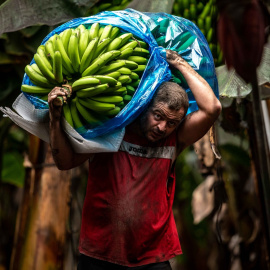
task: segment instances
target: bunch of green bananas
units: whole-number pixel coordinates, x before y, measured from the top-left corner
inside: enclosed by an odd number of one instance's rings
[[[113,11],[122,10],[126,8],[126,6],[133,0],[101,0],[92,7],[90,9],[87,13],[86,16],[91,16],[103,11]]]
[[[223,55],[219,45],[217,41],[216,32],[217,20],[218,14],[216,5],[215,0],[175,0],[172,13],[175,15],[188,19],[195,23],[200,29],[206,38],[213,56],[215,65],[219,66],[223,64]]]
[[[40,45],[37,50],[34,56],[35,63],[25,66],[25,71],[31,81],[34,85],[23,84],[21,90],[26,93],[33,95],[37,95],[40,99],[47,100],[49,92],[56,86],[66,87],[71,92],[67,102],[63,103],[63,115],[71,126],[77,129],[86,127],[92,128],[103,123],[112,117],[116,116],[126,105],[130,101],[140,82],[140,78],[146,67],[149,57],[148,44],[141,40],[135,38],[132,33],[123,33],[120,28],[109,25],[101,25],[97,22],[90,25],[80,25],[74,29],[70,28],[49,38],[45,45]]]

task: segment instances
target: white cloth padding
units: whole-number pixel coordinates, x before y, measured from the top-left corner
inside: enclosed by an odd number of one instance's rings
[[[23,95],[25,94],[20,94],[14,102],[12,106],[15,112],[9,108],[5,107],[0,107],[0,110],[16,124],[30,133],[38,137],[48,143],[50,142],[49,133],[49,109],[35,109],[34,105]],[[80,153],[87,153],[110,152],[116,152],[119,148],[122,141],[125,133],[125,129],[116,130],[115,132],[91,139],[87,139],[83,138],[80,134],[69,125],[65,119],[63,119],[62,125],[73,148],[75,152]]]

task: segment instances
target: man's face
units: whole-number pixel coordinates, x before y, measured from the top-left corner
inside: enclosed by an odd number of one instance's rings
[[[160,140],[170,135],[176,128],[180,123],[184,116],[184,108],[180,108],[179,110],[173,110],[169,109],[166,103],[156,103],[148,109],[146,113],[142,116],[141,121],[141,127],[143,135],[151,142],[155,142]]]

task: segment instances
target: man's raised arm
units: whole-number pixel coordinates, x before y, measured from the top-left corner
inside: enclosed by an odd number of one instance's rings
[[[167,61],[169,65],[177,69],[181,72],[185,79],[189,87],[193,94],[198,106],[199,110],[188,115],[184,119],[180,125],[178,129],[178,133],[179,153],[186,147],[192,144],[204,136],[217,119],[221,111],[221,105],[219,101],[216,97],[213,91],[207,82],[176,52],[167,49]]]
[[[61,119],[62,107],[53,105],[53,100],[57,98],[58,96],[62,96],[65,101],[68,94],[67,90],[59,87],[55,87],[48,95],[49,110],[50,120],[50,145],[52,150],[52,154],[56,165],[60,170],[67,170],[77,166],[81,164],[92,156],[94,154],[83,154],[75,153],[65,133],[62,128],[61,123]]]

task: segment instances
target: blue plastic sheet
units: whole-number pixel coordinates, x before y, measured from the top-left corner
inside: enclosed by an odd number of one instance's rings
[[[142,111],[144,111],[151,100],[155,92],[162,83],[171,79],[171,71],[166,60],[166,52],[164,47],[159,46],[156,40],[162,35],[165,35],[166,49],[171,49],[176,51],[200,74],[204,77],[218,97],[218,87],[213,58],[207,42],[205,38],[199,29],[195,24],[188,20],[164,13],[143,13],[131,9],[120,11],[108,11],[102,12],[94,16],[74,19],[58,27],[46,36],[42,42],[44,45],[50,37],[63,31],[68,28],[75,28],[81,24],[88,25],[98,22],[105,25],[110,24],[118,27],[124,32],[130,32],[138,38],[148,43],[151,56],[138,88],[132,99],[116,117],[95,128],[83,132],[76,130],[86,139],[94,138],[124,127],[137,118]],[[196,37],[193,43],[186,49],[182,51],[178,50],[181,43],[181,35],[187,31],[191,32]],[[31,95],[25,94],[28,99],[39,109],[47,109],[49,104]],[[188,114],[198,109],[197,104],[188,86],[184,87],[188,94],[190,104]],[[22,84],[32,84],[25,73]],[[159,31],[164,25],[164,20],[166,20],[167,28],[165,33]],[[33,59],[31,63],[35,63]]]

